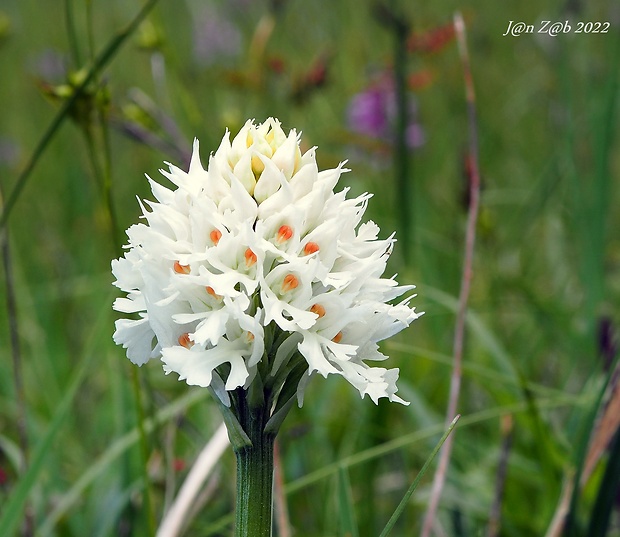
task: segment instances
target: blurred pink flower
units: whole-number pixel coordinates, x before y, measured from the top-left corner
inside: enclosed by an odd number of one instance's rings
[[[357,134],[390,142],[393,138],[394,125],[396,120],[396,102],[394,89],[390,81],[382,81],[372,85],[367,89],[353,96],[347,109],[347,119],[350,130]],[[408,111],[409,123],[406,134],[407,143],[410,148],[417,148],[425,144],[425,133],[417,121],[417,105],[412,96],[408,102]]]

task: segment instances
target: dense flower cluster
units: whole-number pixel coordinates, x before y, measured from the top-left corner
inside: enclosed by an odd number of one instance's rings
[[[347,190],[333,192],[344,167],[318,172],[314,147],[301,155],[299,135],[293,129],[287,136],[276,119],[270,119],[258,126],[249,120],[233,140],[227,132],[205,171],[200,160],[197,140],[188,173],[170,165],[170,172],[161,171],[177,188],[172,191],[149,179],[156,202],[141,204],[146,222],[131,226],[127,231],[129,242],[125,256],[111,263],[116,285],[128,295],[115,301],[114,309],[138,318],[117,320],[114,341],[126,348],[129,359],[140,366],[152,358],[162,358],[165,372],[175,372],[190,385],[211,386],[226,405],[229,401],[227,392],[240,387],[248,388],[257,376],[273,378],[302,360],[308,367],[299,384],[299,397],[312,373],[341,375],[357,388],[362,396],[367,394],[376,402],[381,397],[403,402],[395,393],[398,370],[368,366],[365,361],[386,359],[379,351],[377,342],[397,333],[420,315],[408,306],[408,299],[394,306],[387,303],[413,287],[398,286],[394,279],[381,278],[395,239],[378,239],[379,228],[374,222],[360,223],[370,194],[347,200]]]

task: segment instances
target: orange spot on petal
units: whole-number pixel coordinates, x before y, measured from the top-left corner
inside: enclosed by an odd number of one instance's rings
[[[189,335],[189,333],[185,333],[180,336],[179,335],[178,342],[179,344],[187,349],[190,349],[193,345],[194,343],[190,340]]]
[[[326,311],[324,307],[322,305],[318,304],[314,304],[310,309],[309,311],[315,314],[320,318],[321,318],[325,315]]]
[[[305,255],[310,255],[318,251],[319,251],[319,245],[315,242],[309,242],[304,246],[304,250],[303,250]]]
[[[222,296],[216,293],[212,287],[210,286],[206,286],[206,292],[213,297],[218,300],[222,300]]]
[[[276,236],[276,239],[278,243],[282,243],[288,241],[293,235],[293,230],[290,226],[286,225],[282,225],[279,229]]]
[[[340,330],[332,340],[333,342],[338,343],[342,340],[343,335],[341,331]]]
[[[222,236],[222,234],[219,230],[215,229],[211,231],[209,236],[214,245],[217,245]]]
[[[247,248],[244,254],[246,266],[249,268],[257,262],[257,257],[255,253],[249,248]]]
[[[191,269],[189,265],[182,265],[179,261],[175,261],[173,268],[173,269],[176,273],[183,274],[189,274]]]
[[[283,280],[282,287],[281,289],[283,294],[294,289],[298,287],[299,283],[298,279],[295,275],[291,274],[288,274]]]

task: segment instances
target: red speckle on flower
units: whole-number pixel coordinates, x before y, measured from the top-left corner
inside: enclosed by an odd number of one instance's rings
[[[248,268],[254,265],[257,261],[257,257],[255,253],[249,248],[247,248],[244,254],[245,260],[246,265]]]
[[[277,235],[276,234],[276,239],[278,243],[282,243],[288,241],[293,235],[293,230],[290,226],[286,225],[282,225],[279,229]]]
[[[214,245],[217,245],[222,236],[222,234],[219,230],[215,229],[211,231],[209,236],[211,240]]]
[[[185,333],[180,336],[179,335],[178,342],[179,344],[187,349],[189,349],[194,345],[193,341],[191,341],[189,337],[189,333]]]
[[[182,265],[179,261],[175,261],[173,268],[173,269],[176,273],[183,274],[189,274],[191,269],[189,265]]]
[[[186,462],[182,459],[174,459],[172,466],[174,471],[177,472],[183,471],[186,467]]]
[[[207,293],[213,297],[218,300],[222,300],[222,296],[216,293],[212,287],[210,286],[206,286],[205,288]]]
[[[305,246],[303,250],[305,255],[310,255],[318,251],[319,251],[319,245],[315,242],[308,242]]]
[[[309,311],[316,314],[320,318],[324,316],[326,312],[325,308],[320,304],[314,304],[310,309]]]
[[[299,282],[296,276],[292,274],[288,274],[283,280],[282,287],[281,289],[283,294],[294,289],[298,287],[299,283]]]

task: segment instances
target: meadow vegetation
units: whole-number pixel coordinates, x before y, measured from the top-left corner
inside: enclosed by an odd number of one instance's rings
[[[152,362],[138,370],[112,341],[115,317],[110,263],[126,240],[122,231],[139,219],[137,197],[152,199],[145,173],[155,178],[165,160],[186,168],[194,136],[200,140],[204,165],[227,127],[234,135],[248,118],[279,117],[285,129],[301,130],[308,147],[315,145],[320,169],[349,160],[339,186],[374,194],[366,215],[378,223],[385,238],[395,229],[398,241],[387,274],[417,285],[416,308],[426,314],[381,348],[400,371],[399,393],[411,405],[374,404],[340,379],[316,377],[307,390],[304,407],[292,410],[278,437],[284,496],[293,533],[302,537],[376,537],[382,529],[446,428],[455,321],[461,280],[471,164],[463,69],[452,29],[452,14],[460,8],[465,21],[476,97],[481,197],[466,326],[458,425],[436,520],[436,535],[545,536],[562,502],[568,514],[565,536],[620,535],[619,485],[620,423],[617,353],[620,294],[620,213],[618,124],[620,13],[609,1],[441,2],[299,1],[63,1],[5,0],[0,6],[0,98],[0,186],[2,193],[3,271],[0,316],[0,535],[83,536],[152,535],[198,454],[222,420],[206,389],[190,388]],[[187,519],[184,535],[230,535],[234,500],[234,456],[225,452]],[[510,20],[537,24],[541,21],[611,21],[609,33],[502,36]],[[419,535],[436,465],[431,465],[393,530],[395,536]],[[404,74],[407,121],[401,123],[392,80],[397,70]],[[398,151],[394,132],[406,127],[405,152]],[[405,186],[399,176],[403,159],[407,161]],[[276,535],[289,535],[276,523]],[[143,21],[135,18],[146,4]]]

